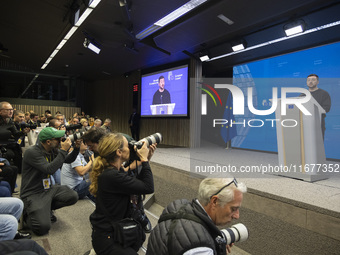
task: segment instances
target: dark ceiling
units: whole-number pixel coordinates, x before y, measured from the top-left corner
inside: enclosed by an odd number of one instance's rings
[[[111,77],[140,69],[148,68],[187,59],[191,56],[198,56],[199,52],[206,50],[213,56],[230,52],[230,42],[236,39],[245,38],[249,46],[284,36],[283,25],[290,21],[301,18],[306,22],[308,29],[339,20],[340,7],[339,1],[323,0],[236,0],[209,0],[201,7],[142,40],[136,39],[135,35],[178,7],[184,4],[189,0],[126,0],[127,4],[121,8],[118,0],[103,0],[52,61],[44,71],[39,69],[71,27],[70,19],[77,5],[84,10],[86,0],[11,0],[3,1],[0,11],[0,42],[4,48],[0,53],[2,75],[13,67],[12,63],[23,67],[24,72],[41,73],[77,77],[87,80],[109,79]],[[340,40],[340,26],[334,27],[261,48],[205,63],[203,67],[206,75],[216,75],[222,73],[232,65],[336,41]],[[84,37],[84,31],[103,45],[99,55],[83,47]],[[235,24],[229,25],[217,17],[220,13],[232,20]]]

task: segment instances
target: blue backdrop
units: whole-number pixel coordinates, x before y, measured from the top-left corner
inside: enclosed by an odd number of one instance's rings
[[[306,79],[308,75],[313,73],[318,75],[320,79],[318,87],[324,89],[330,94],[332,102],[331,109],[326,118],[325,146],[326,158],[340,159],[340,97],[340,43],[335,43],[327,45],[297,52],[275,57],[238,66],[234,66],[233,73],[233,84],[241,88],[245,96],[245,102],[247,102],[246,91],[248,87],[253,87],[253,104],[256,109],[269,109],[271,104],[272,92],[272,87],[278,87],[278,97],[281,98],[280,87],[300,87],[308,89],[306,83]],[[277,152],[276,126],[271,127],[271,122],[266,122],[262,128],[254,128],[237,126],[237,136],[232,139],[232,146],[242,148]],[[241,119],[271,119],[275,119],[275,112],[270,116],[260,116],[251,114],[246,106],[245,115]],[[235,117],[236,122],[241,118]],[[297,96],[292,94],[288,96]]]

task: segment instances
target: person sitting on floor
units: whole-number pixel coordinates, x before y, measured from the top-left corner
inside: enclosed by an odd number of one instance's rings
[[[66,185],[77,192],[80,200],[86,196],[88,196],[91,200],[95,202],[95,198],[91,195],[89,191],[89,187],[91,183],[89,177],[89,172],[91,169],[94,158],[94,154],[91,155],[88,164],[85,159],[84,156],[88,146],[81,142],[80,151],[75,161],[69,164],[64,163],[61,170],[61,184]]]
[[[20,199],[12,197],[1,197],[0,200],[0,241],[27,238],[31,238],[31,233],[23,233],[18,231],[18,221],[22,214],[24,205]]]

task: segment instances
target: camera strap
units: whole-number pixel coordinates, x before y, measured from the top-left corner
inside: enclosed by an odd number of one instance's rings
[[[208,231],[210,235],[213,239],[215,244],[216,251],[218,255],[225,255],[226,253],[226,242],[223,237],[224,236],[220,235],[209,226],[205,222],[195,215],[190,213],[185,212],[184,208],[188,205],[183,205],[178,211],[178,212],[161,215],[158,221],[158,223],[169,220],[171,220],[171,224],[168,233],[168,247],[175,247],[172,245],[173,239],[173,232],[177,224],[179,219],[184,219],[196,222],[200,224]],[[169,250],[169,254],[175,254],[170,251]]]

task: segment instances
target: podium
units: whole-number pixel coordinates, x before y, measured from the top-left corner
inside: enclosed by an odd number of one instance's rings
[[[328,178],[327,173],[322,171],[323,167],[326,161],[324,145],[321,128],[321,116],[325,111],[312,96],[309,102],[302,104],[312,115],[304,115],[296,105],[286,105],[286,115],[281,115],[281,99],[278,100],[278,106],[275,113],[277,121],[277,139],[279,166],[285,166],[285,171],[280,171],[280,175],[312,182]]]
[[[154,115],[163,115],[167,114],[169,115],[173,114],[173,112],[175,107],[175,103],[170,103],[172,104],[164,104],[150,105],[151,114]]]

